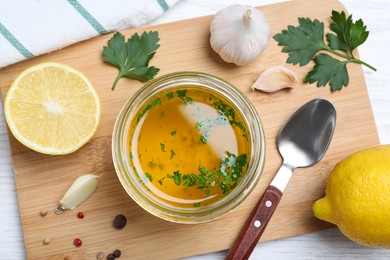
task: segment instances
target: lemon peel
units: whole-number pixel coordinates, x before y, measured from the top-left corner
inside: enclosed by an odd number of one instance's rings
[[[334,168],[329,175],[326,190],[326,196],[316,201],[312,207],[313,212],[316,217],[334,224],[338,226],[342,233],[352,240],[360,244],[376,247],[390,248],[390,145],[383,145],[370,148],[353,154],[336,164]]]

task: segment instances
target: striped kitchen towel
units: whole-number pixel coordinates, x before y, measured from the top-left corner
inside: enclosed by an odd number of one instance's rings
[[[0,68],[23,60],[59,49],[71,44],[102,34],[113,31],[117,31],[141,26],[160,16],[179,0],[115,0],[111,1],[105,0],[0,0]]]

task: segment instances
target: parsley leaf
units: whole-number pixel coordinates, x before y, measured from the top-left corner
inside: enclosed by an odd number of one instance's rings
[[[162,152],[165,152],[165,144],[161,143],[160,142],[160,147]]]
[[[330,25],[330,29],[336,34],[327,33],[327,37],[330,47],[334,50],[339,50],[346,51],[349,55],[353,56],[352,51],[365,42],[369,34],[369,33],[366,29],[366,27],[361,19],[353,23],[352,19],[352,15],[346,17],[346,14],[343,12],[339,13],[333,10],[331,18],[332,22]]]
[[[158,183],[162,186],[163,185],[163,181],[165,178],[164,176],[162,179],[158,180]]]
[[[183,90],[178,90],[176,91],[179,98],[183,100],[186,103],[184,104],[188,104],[192,102],[193,101],[191,97],[187,97],[186,94],[187,94],[187,90],[185,89]],[[170,99],[169,96],[168,99]]]
[[[299,27],[288,26],[288,30],[283,30],[282,33],[275,35],[274,38],[278,43],[279,46],[283,46],[282,51],[290,54],[286,63],[298,64],[301,66],[308,64],[314,57],[316,53],[326,47],[324,41],[323,37],[324,33],[324,24],[316,20],[312,21],[308,18],[299,18]]]
[[[154,100],[149,104],[148,104],[142,112],[138,114],[137,119],[137,124],[141,119],[147,112],[153,108],[158,105],[162,105],[161,99],[159,98],[158,98]]]
[[[175,155],[176,155],[174,151],[171,149],[170,152],[171,150],[170,160],[172,160]]]
[[[179,98],[183,100],[184,101],[186,97],[187,90],[185,89],[181,90],[178,90],[176,91]]]
[[[149,162],[148,161],[148,166],[150,169],[154,169],[157,165],[153,160]]]
[[[155,31],[143,32],[141,36],[136,33],[129,38],[126,43],[124,35],[118,32],[108,41],[108,45],[103,47],[103,60],[119,68],[119,72],[112,86],[112,90],[114,90],[116,85],[120,78],[126,77],[138,80],[144,82],[153,79],[160,69],[153,66],[149,67],[149,62],[152,58],[160,45],[156,43],[159,41],[158,32]]]
[[[176,185],[180,185],[181,183],[182,173],[181,175],[180,171],[174,171],[174,175],[170,175],[169,173],[166,177],[174,180],[174,181]]]
[[[329,82],[332,91],[340,90],[343,86],[347,86],[349,82],[349,77],[348,72],[346,66],[348,62],[342,62],[326,54],[320,53],[315,59],[316,64],[313,69],[307,75],[305,79],[308,83],[313,83],[317,81],[317,87],[324,86]]]
[[[148,178],[151,183],[152,181],[152,175],[148,173],[145,173],[145,175],[147,178],[147,180]]]
[[[169,100],[174,98],[174,96],[173,92],[170,92],[166,94],[166,96],[168,99]]]
[[[295,26],[289,25],[287,30],[282,30],[282,32],[272,37],[277,41],[279,46],[283,46],[282,52],[288,53],[288,58],[286,62],[295,65],[305,66],[314,59],[315,65],[305,78],[305,82],[313,83],[317,82],[317,88],[329,84],[332,91],[340,90],[349,84],[349,78],[347,68],[347,64],[352,62],[364,65],[375,71],[377,70],[370,65],[356,58],[353,54],[353,50],[366,41],[369,33],[366,29],[366,27],[361,19],[355,22],[352,21],[352,15],[347,17],[343,10],[341,13],[332,10],[330,29],[333,33],[326,33],[327,44],[324,40],[324,24],[315,19],[313,22],[310,18],[298,18],[299,25]],[[341,59],[337,59],[322,52],[328,52]]]

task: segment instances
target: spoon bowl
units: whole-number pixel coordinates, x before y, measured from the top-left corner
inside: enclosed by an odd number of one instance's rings
[[[280,131],[277,140],[277,145],[280,153],[283,158],[285,163],[295,168],[302,167],[308,167],[313,165],[319,161],[324,155],[327,150],[334,131],[336,120],[336,111],[333,105],[328,101],[324,99],[315,99],[305,104],[292,115],[288,121]]]

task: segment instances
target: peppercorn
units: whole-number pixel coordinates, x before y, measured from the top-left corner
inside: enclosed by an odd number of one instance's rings
[[[79,212],[78,211],[77,216],[79,219],[83,219],[84,217],[84,213],[83,212]]]
[[[46,245],[50,243],[50,238],[49,237],[45,237],[43,240],[43,244]]]
[[[44,217],[45,216],[48,214],[48,211],[44,209],[43,208],[40,212],[40,216]]]
[[[116,216],[113,222],[113,227],[117,229],[121,229],[124,228],[127,223],[127,218],[123,215],[120,214]]]
[[[74,245],[78,247],[79,247],[83,244],[82,243],[81,239],[77,238],[75,239],[74,240]]]
[[[104,252],[99,252],[99,254],[98,252],[96,256],[97,260],[102,260],[105,256]]]
[[[107,260],[114,260],[115,258],[114,254],[111,253],[107,255]]]
[[[121,256],[121,251],[117,249],[115,251],[114,249],[113,255],[117,258]]]

